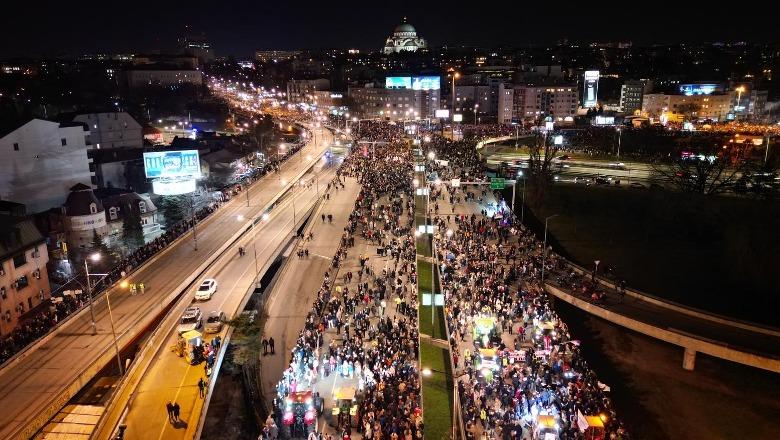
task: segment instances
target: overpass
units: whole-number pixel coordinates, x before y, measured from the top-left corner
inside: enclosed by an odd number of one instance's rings
[[[132,282],[143,282],[146,286],[144,295],[131,296],[117,285],[108,290],[102,298],[96,299],[94,306],[98,334],[92,335],[90,312],[85,309],[64,321],[53,331],[0,368],[0,402],[4,410],[0,413],[0,439],[29,439],[106,365],[115,357],[109,312],[105,299],[110,294],[113,318],[120,347],[124,347],[133,341],[165,311],[168,305],[186,289],[224,252],[245,232],[245,224],[238,222],[237,218],[257,218],[315,164],[333,138],[326,133],[281,165],[279,172],[264,176],[249,187],[248,197],[235,197],[198,225],[197,249],[190,234],[185,234],[127,277]]]
[[[554,271],[545,281],[545,290],[551,295],[595,316],[637,332],[683,348],[683,369],[694,370],[697,352],[749,366],[780,373],[780,329],[745,322],[695,309],[634,290],[626,289],[624,298],[616,292],[614,283],[600,277],[595,278],[606,293],[605,300],[595,303],[581,293],[557,284]],[[570,263],[570,268],[584,277],[590,275],[589,271]]]

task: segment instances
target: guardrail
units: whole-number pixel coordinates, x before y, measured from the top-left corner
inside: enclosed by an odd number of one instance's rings
[[[730,361],[774,372],[780,372],[780,359],[770,357],[745,351],[714,341],[691,335],[672,328],[661,328],[612,311],[577,297],[552,284],[546,282],[544,287],[547,292],[586,312],[613,323],[646,335],[684,348],[683,369],[694,370],[696,352],[699,352]]]
[[[780,337],[780,329],[776,329],[768,326],[764,326],[756,323],[736,319],[684,305],[633,289],[626,289],[625,291],[627,296],[694,317],[711,321],[716,323],[771,336]],[[566,264],[576,272],[585,275],[591,275],[591,272],[584,268],[567,260]],[[601,284],[612,289],[616,288],[615,283],[600,276],[596,276],[596,280]]]
[[[99,421],[94,433],[99,433],[107,426],[116,426],[118,422],[114,420],[114,414],[117,406],[123,403],[115,397],[126,394],[128,389],[135,391],[143,375],[148,369],[154,356],[164,347],[164,339],[168,336],[173,325],[183,311],[190,304],[189,297],[183,295],[191,284],[201,276],[217,259],[222,257],[226,250],[233,246],[246,234],[252,229],[252,224],[260,217],[254,217],[248,221],[229,239],[172,292],[166,300],[166,304],[182,295],[176,305],[171,308],[161,324],[155,329],[147,342],[132,364],[130,369],[120,381],[107,405],[105,410]],[[296,185],[298,180],[306,174],[317,162],[324,153],[323,152],[285,185],[284,190],[279,192],[265,204],[259,212],[264,212],[270,209],[286,194]],[[132,403],[134,394],[129,397],[122,418],[126,413],[127,409]]]

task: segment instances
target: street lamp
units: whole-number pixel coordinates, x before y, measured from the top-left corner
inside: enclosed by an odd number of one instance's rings
[[[455,80],[461,76],[458,72],[454,72],[452,76],[452,90],[451,102],[452,100],[451,110],[454,115],[455,109],[455,99],[456,95],[455,84]]]
[[[738,93],[738,97],[735,109],[735,112],[739,111],[740,104],[741,98],[742,93],[745,91],[745,87],[744,86],[740,86],[736,88],[736,90]]]
[[[475,103],[473,108],[474,114],[474,118],[475,126],[477,123],[477,109],[479,108],[479,104],[477,103]]]
[[[85,259],[84,262],[86,277],[86,288],[89,301],[89,305],[91,318],[91,326],[93,335],[97,334],[96,328],[96,324],[93,306],[92,292],[90,280],[90,276],[88,264],[87,259]],[[93,253],[87,258],[97,263],[100,259],[100,253]]]
[[[548,221],[553,218],[559,216],[559,214],[554,214],[545,218],[544,242],[543,253],[542,265],[541,278],[541,286],[543,290],[544,288],[545,268],[546,262],[547,244],[546,246],[547,241],[547,237]]]
[[[100,253],[93,253],[84,261],[86,278],[86,288],[89,299],[89,304],[91,319],[92,334],[95,335],[97,334],[93,303],[92,286],[90,280],[90,276],[102,276],[101,280],[105,278],[108,274],[90,274],[87,259],[97,263],[101,258]],[[106,300],[108,309],[114,345],[116,353],[116,357],[118,365],[118,369],[120,376],[124,374],[115,328],[112,311],[110,303],[110,293],[107,289],[106,294]],[[128,282],[124,281],[119,286],[126,286]]]

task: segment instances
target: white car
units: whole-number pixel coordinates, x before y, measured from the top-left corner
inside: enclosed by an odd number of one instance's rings
[[[202,325],[202,313],[199,307],[191,307],[186,309],[181,318],[179,323],[178,330],[179,334],[183,333],[200,328]]]
[[[200,285],[198,289],[195,294],[195,300],[203,301],[211,299],[211,298],[217,289],[217,281],[213,279],[205,279]]]

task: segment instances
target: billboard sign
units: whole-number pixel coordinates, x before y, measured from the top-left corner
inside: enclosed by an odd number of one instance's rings
[[[453,117],[453,121],[456,122],[462,122],[463,118],[463,115],[461,114],[454,114]]]
[[[386,77],[385,84],[385,88],[390,89],[407,89],[412,88],[412,78],[408,76],[402,77]]]
[[[147,178],[200,177],[201,173],[198,150],[183,150],[179,151],[146,152],[143,154],[145,174]]]
[[[440,76],[416,76],[411,78],[412,90],[440,90]]]
[[[592,71],[585,71],[584,76],[583,108],[593,108],[597,106],[598,96],[598,84],[600,72],[596,70]]]
[[[196,191],[196,180],[193,178],[186,178],[182,179],[157,179],[152,182],[153,193],[157,195],[179,195],[191,193]]]
[[[449,118],[449,109],[438,109],[436,110],[435,111],[435,117],[438,118],[446,119]]]
[[[701,95],[709,95],[715,92],[720,91],[721,87],[717,84],[681,84],[679,87],[679,92],[686,96]]]

